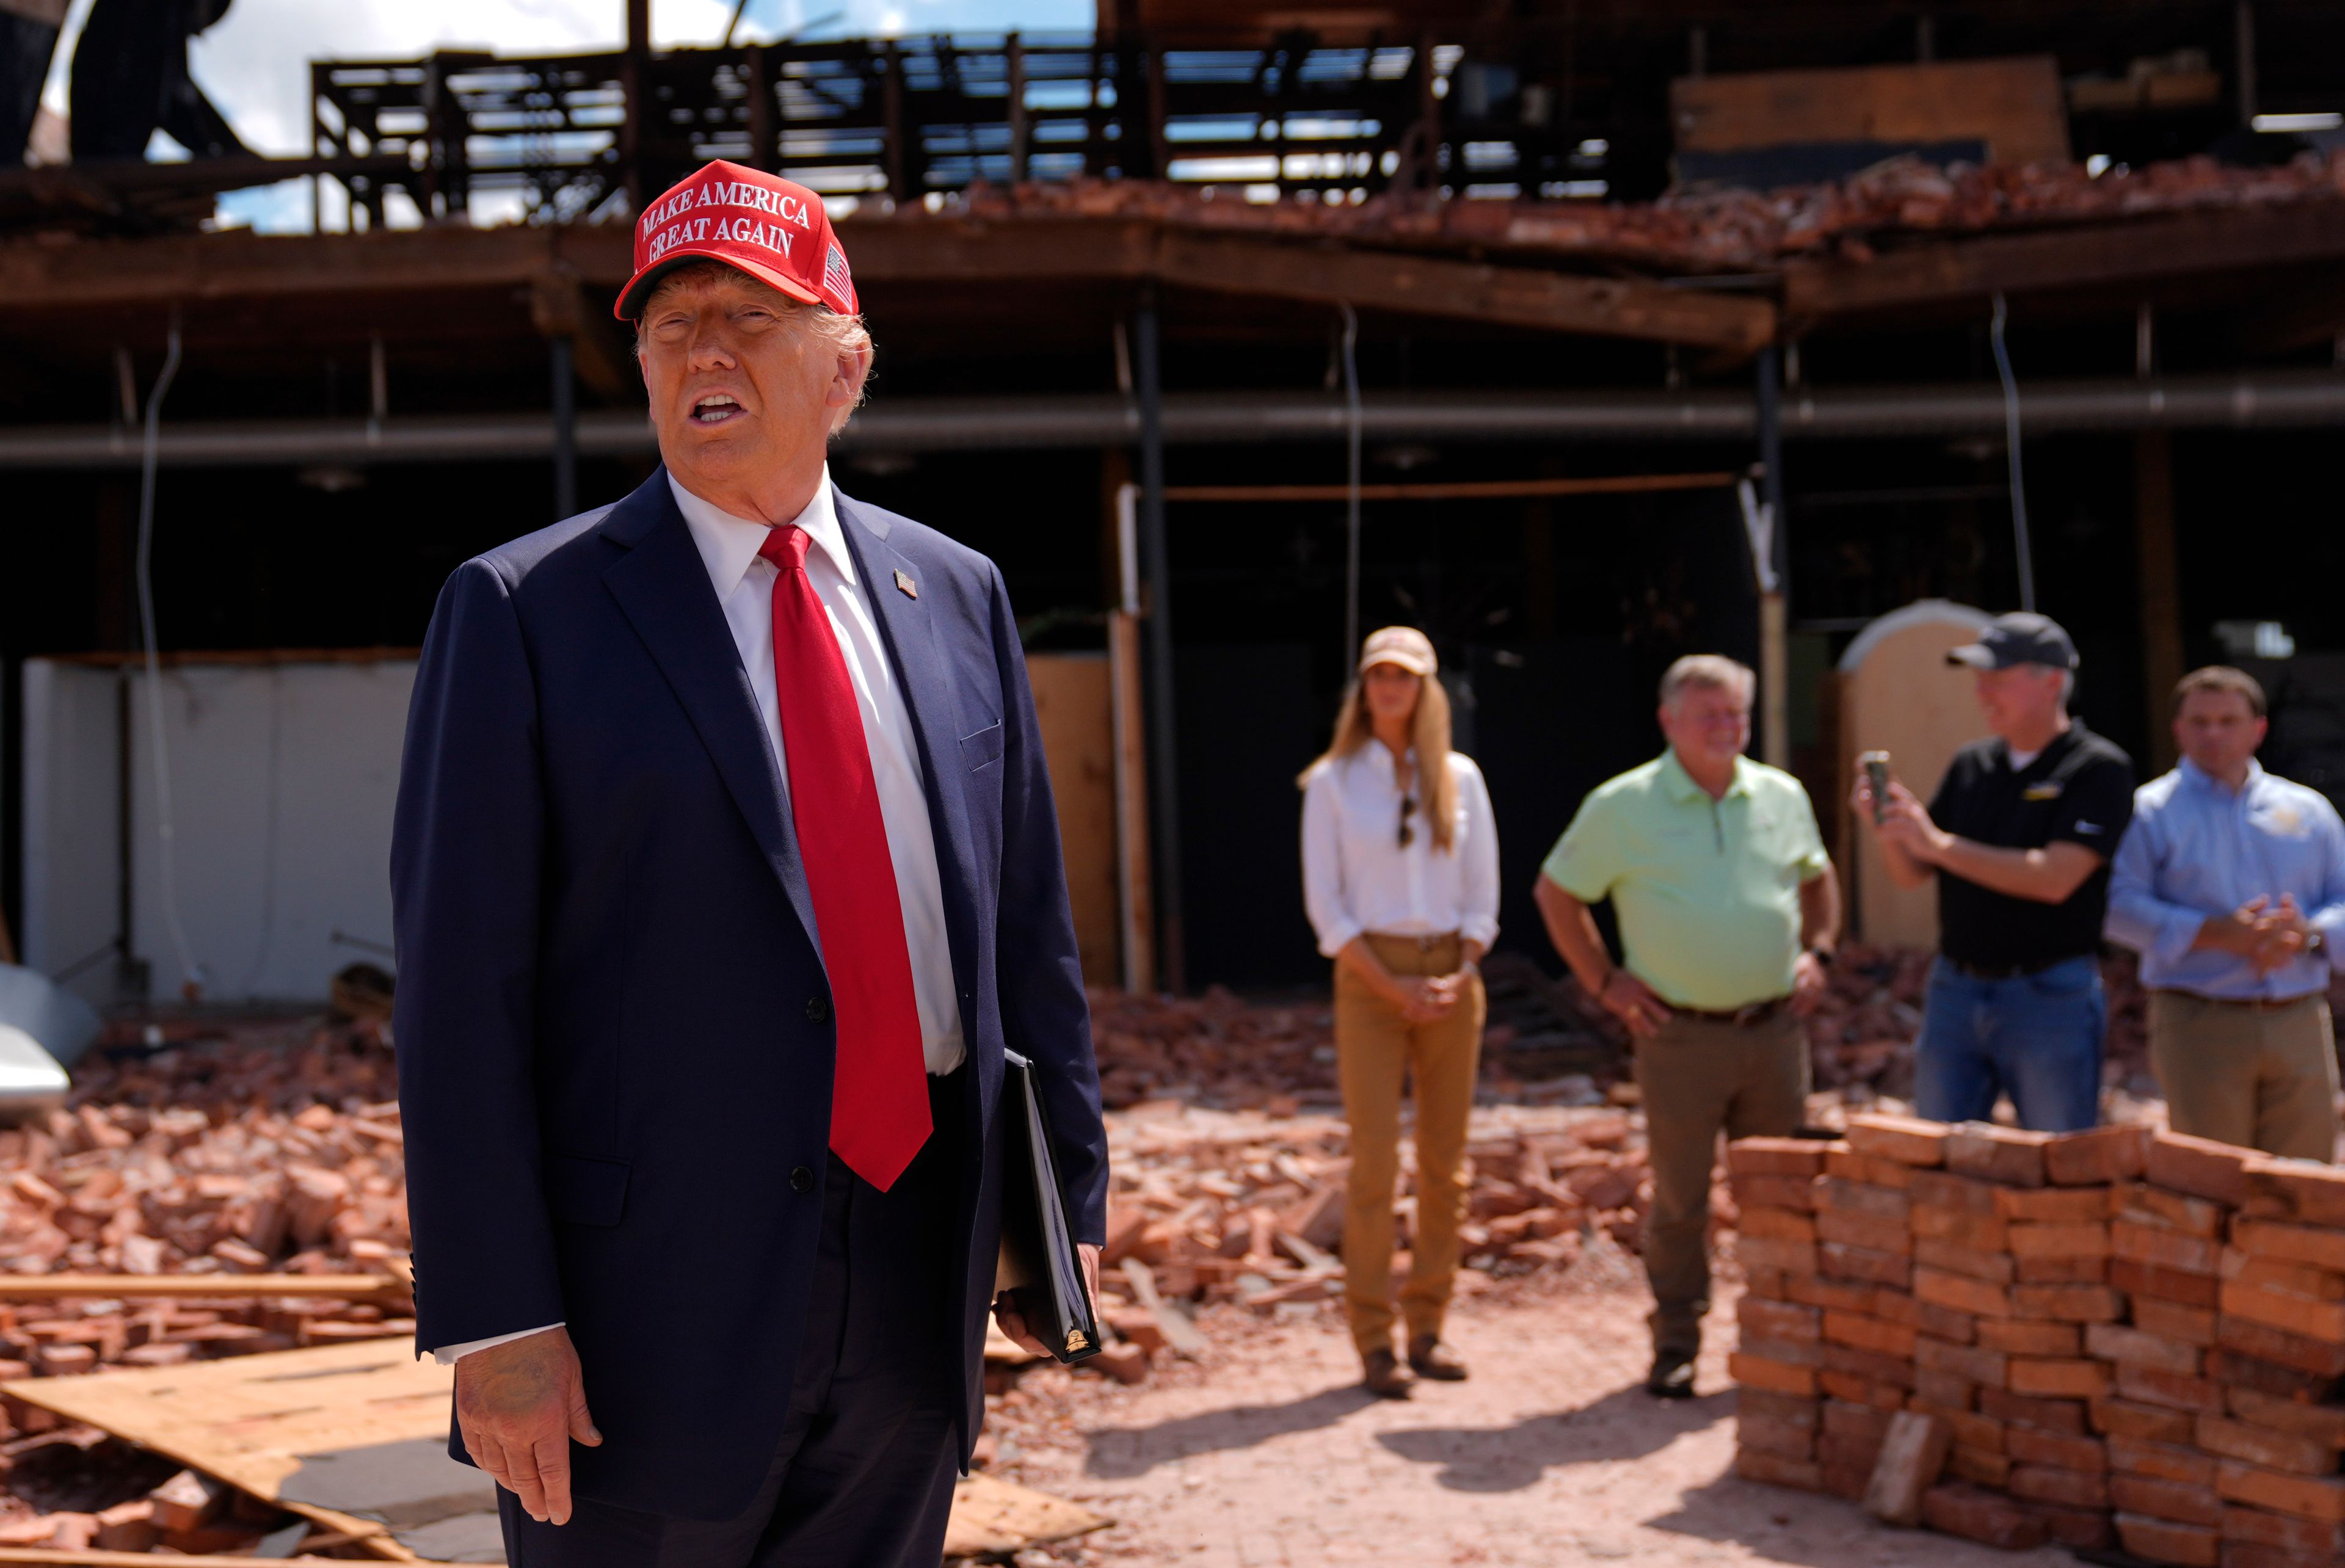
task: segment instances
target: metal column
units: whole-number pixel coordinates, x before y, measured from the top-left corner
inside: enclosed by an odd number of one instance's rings
[[[1756,431],[1759,452],[1763,541],[1753,541],[1764,550],[1764,558],[1753,560],[1760,590],[1761,758],[1771,766],[1789,769],[1791,760],[1788,711],[1788,567],[1787,530],[1782,468],[1781,375],[1782,349],[1771,344],[1758,356],[1756,370]]]
[[[1185,985],[1181,875],[1169,555],[1165,520],[1164,447],[1158,302],[1152,287],[1142,294],[1132,329],[1134,390],[1139,404],[1141,474],[1140,553],[1145,580],[1146,660],[1151,819],[1153,832],[1155,909],[1160,956],[1158,974],[1162,988],[1178,994]]]

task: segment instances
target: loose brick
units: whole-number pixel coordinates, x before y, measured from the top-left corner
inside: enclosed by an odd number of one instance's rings
[[[2218,1272],[2225,1280],[2284,1291],[2324,1301],[2345,1300],[2345,1276],[2322,1268],[2258,1255],[2231,1245],[2222,1250]]]
[[[2345,1523],[2345,1477],[2311,1477],[2274,1471],[2227,1459],[2219,1466],[2217,1490],[2225,1500],[2330,1524]]]
[[[1911,1390],[1915,1374],[1912,1358],[1835,1343],[1825,1343],[1822,1348],[1823,1368],[1861,1377],[1877,1384],[1886,1384]]]
[[[2221,1386],[2207,1379],[2164,1371],[2158,1368],[2119,1362],[2112,1367],[2113,1386],[2117,1395],[2130,1401],[2195,1412],[2218,1412],[2223,1409]]]
[[[2227,1387],[2226,1395],[2229,1413],[2240,1421],[2311,1439],[2335,1450],[2345,1451],[2345,1407],[2309,1404],[2242,1387]]]
[[[2043,1431],[2080,1434],[2086,1431],[2086,1405],[2081,1401],[2020,1395],[2000,1388],[1982,1386],[1979,1395],[1981,1411],[2015,1427],[2026,1427]]]
[[[2031,1259],[2105,1258],[2110,1253],[2110,1228],[2106,1220],[2085,1223],[2013,1223],[2010,1232],[2009,1248],[2015,1259]]]
[[[2136,1328],[2114,1324],[2093,1324],[2085,1330],[2085,1345],[2089,1354],[2106,1361],[2127,1361],[2193,1376],[2201,1374],[2203,1353],[2199,1347],[2187,1342],[2163,1338]]]
[[[1893,1295],[1884,1292],[1883,1301],[1895,1300],[1908,1303],[1912,1309],[1912,1321],[1916,1328],[1937,1338],[1958,1343],[1974,1342],[1976,1339],[1979,1320],[1973,1315],[1938,1303],[1924,1301],[1912,1296]]]
[[[2149,1517],[2119,1511],[2111,1522],[2119,1540],[2129,1553],[2155,1562],[2178,1565],[2182,1568],[2220,1568],[2222,1543],[2219,1533],[2211,1528]]]
[[[1903,1218],[1825,1209],[1816,1215],[1818,1235],[1822,1243],[1860,1249],[1903,1259],[1912,1254],[1915,1241]]]
[[[1943,1124],[1879,1113],[1859,1113],[1849,1117],[1845,1138],[1852,1152],[1914,1167],[1935,1167],[1944,1164],[1950,1129]]]
[[[1745,1336],[1793,1340],[1821,1340],[1822,1313],[1817,1309],[1787,1302],[1755,1301],[1746,1295],[1737,1305],[1737,1322]]]
[[[2139,1223],[2202,1237],[2219,1238],[2230,1211],[2222,1204],[2138,1182],[2113,1190],[2114,1215]]]
[[[1762,1236],[1745,1231],[1738,1235],[1735,1253],[1747,1269],[1778,1271],[1788,1276],[1814,1276],[1820,1265],[1815,1243]]]
[[[1944,1420],[1911,1411],[1898,1413],[1888,1426],[1863,1501],[1867,1512],[1890,1522],[1909,1527],[1921,1522],[1923,1493],[1937,1483],[1944,1469],[1953,1442],[1953,1428]]]
[[[1934,1406],[1924,1409],[1917,1393],[1916,1400],[1909,1407],[1943,1417],[1950,1423],[1957,1443],[1992,1452],[2005,1452],[2006,1424],[1992,1418],[1969,1410],[1950,1410]]]
[[[2146,1442],[2128,1437],[2112,1436],[2105,1440],[2112,1473],[2125,1473],[2207,1488],[2210,1498],[2218,1467],[2218,1459],[2195,1448],[2171,1443]]]
[[[1809,1179],[1822,1173],[1831,1146],[1817,1139],[1755,1137],[1732,1141],[1727,1148],[1727,1168],[1734,1176],[1757,1176]]]
[[[1916,1209],[1926,1208],[1966,1212],[1991,1219],[2000,1219],[1996,1189],[1992,1184],[1941,1171],[1915,1170],[1908,1192]]]
[[[2108,1284],[2137,1298],[2145,1296],[2198,1309],[2214,1309],[2219,1298],[2219,1280],[2211,1276],[2192,1274],[2120,1258],[2113,1258],[2109,1265]]]
[[[1789,1299],[1802,1304],[1830,1310],[1873,1312],[1881,1293],[1874,1286],[1811,1276],[1787,1279]]]
[[[1811,1211],[1816,1207],[1812,1179],[1784,1176],[1752,1176],[1736,1175],[1730,1179],[1731,1192],[1738,1208],[1767,1207],[1801,1211]]]
[[[1973,1383],[2000,1388],[2006,1385],[2009,1360],[2005,1354],[1975,1346],[1960,1345],[1924,1336],[1916,1339],[1912,1352],[1916,1370],[1952,1374]]]
[[[1912,1360],[1917,1331],[1912,1327],[1865,1315],[1828,1311],[1822,1315],[1822,1333],[1825,1341]]]
[[[1931,1240],[1991,1253],[2000,1253],[2008,1247],[2009,1222],[1994,1214],[1984,1214],[1963,1209],[1917,1203],[1909,1213],[1909,1228],[1918,1240]]]
[[[1736,1440],[1740,1448],[1755,1450],[1790,1460],[1804,1461],[1815,1458],[1817,1434],[1812,1425],[1802,1425],[1743,1410],[1738,1415]]]
[[[2209,1139],[2167,1131],[2155,1134],[2147,1152],[2144,1176],[2153,1185],[2236,1208],[2247,1197],[2248,1184],[2243,1168],[2250,1151]]]
[[[2206,1308],[2190,1307],[2148,1296],[2136,1294],[2130,1303],[2134,1326],[2146,1333],[2205,1349],[2216,1344],[2217,1313]]]
[[[2207,1527],[2218,1526],[2222,1513],[2222,1501],[2211,1483],[2202,1484],[2144,1476],[2118,1471],[2110,1476],[2108,1489],[2113,1506],[2129,1512]]]
[[[2112,1397],[2094,1400],[2090,1404],[2092,1429],[2113,1438],[2120,1436],[2147,1442],[2173,1444],[2188,1444],[2194,1440],[2194,1412],[2173,1408]]]
[[[2328,1401],[2340,1393],[2340,1379],[2219,1348],[2207,1351],[2207,1378],[2227,1388],[2244,1388],[2279,1398],[2315,1403]]]
[[[2124,1318],[2124,1296],[2108,1287],[2097,1285],[2020,1285],[2012,1287],[2011,1297],[2014,1316],[2076,1323],[2114,1322]]]
[[[2232,1241],[2249,1253],[2337,1271],[2345,1271],[2345,1231],[2242,1217],[2233,1220]]]
[[[2041,1187],[2046,1184],[2045,1148],[2050,1141],[2050,1135],[1973,1121],[1950,1128],[1944,1145],[1944,1163],[1948,1171],[1999,1185]]]
[[[1823,1347],[1820,1340],[1782,1340],[1763,1337],[1746,1331],[1741,1336],[1738,1349],[1746,1353],[1786,1364],[1814,1368],[1824,1364]]]
[[[2106,1127],[2056,1137],[2046,1146],[2045,1154],[2048,1179],[2057,1186],[2094,1186],[2138,1178],[2145,1171],[2150,1130],[2136,1124]]]
[[[2324,1442],[2208,1413],[2198,1418],[2195,1438],[2199,1448],[2209,1453],[2272,1470],[2311,1475],[2335,1475],[2339,1470],[2338,1452]]]
[[[1744,1296],[1767,1300],[1784,1300],[1789,1299],[1785,1286],[1786,1275],[1782,1270],[1771,1268],[1754,1268],[1745,1265],[1744,1270]]]
[[[2035,1257],[2015,1259],[2016,1282],[2029,1284],[2106,1284],[2108,1279],[2109,1259],[2105,1256],[2083,1256],[2079,1257]]]
[[[1913,1271],[1912,1290],[1916,1299],[1982,1319],[2010,1317],[2013,1310],[2009,1290],[2005,1287],[1964,1275],[1930,1267],[1918,1267]]]
[[[1762,1390],[1803,1397],[1814,1397],[1818,1391],[1816,1370],[1812,1367],[1784,1362],[1736,1351],[1729,1356],[1729,1373],[1738,1384]]]
[[[1816,1239],[1815,1219],[1813,1214],[1778,1209],[1756,1208],[1740,1211],[1735,1229],[1745,1249],[1749,1240],[1755,1239],[1798,1243],[1812,1243]],[[1740,1253],[1749,1267],[1747,1249]]]
[[[2089,1435],[2053,1432],[2023,1427],[2007,1429],[2005,1449],[2014,1460],[2025,1464],[2045,1465],[2094,1473],[2106,1472],[2110,1467],[2108,1452],[2102,1439]]]
[[[1751,1389],[1743,1389],[1737,1392],[1737,1409],[1740,1415],[1760,1414],[1772,1420],[1800,1425],[1811,1431],[1820,1429],[1822,1407],[1815,1401]]]
[[[2176,1271],[2209,1277],[2218,1274],[2222,1247],[2211,1238],[2196,1236],[2147,1224],[2129,1217],[2121,1217],[2110,1223],[2110,1247],[2113,1257]]]
[[[1910,1390],[1902,1384],[1878,1382],[1856,1374],[1826,1368],[1817,1373],[1817,1384],[1822,1392],[1832,1399],[1853,1403],[1866,1404],[1892,1411],[1903,1408],[1909,1397]]]
[[[1826,1472],[1827,1490],[1837,1492],[1843,1490],[1832,1480],[1834,1471],[1870,1472],[1879,1460],[1883,1445],[1879,1436],[1864,1436],[1852,1433],[1825,1431],[1819,1434],[1816,1441],[1816,1457]]]
[[[1827,1175],[1870,1185],[1903,1190],[1909,1189],[1914,1177],[1914,1168],[1902,1162],[1860,1153],[1850,1148],[1831,1145],[1824,1168]]]
[[[1977,1342],[1986,1348],[2014,1355],[2053,1356],[2075,1356],[2083,1353],[2084,1330],[2079,1325],[2014,1320],[1982,1319],[1978,1322]]]
[[[1828,1177],[1815,1189],[1818,1212],[1860,1214],[1904,1222],[1912,1207],[1907,1195],[1903,1190]]]
[[[2000,1490],[2005,1486],[2013,1462],[2005,1455],[1957,1443],[1950,1450],[1946,1470],[1947,1474],[1955,1480]]]
[[[2345,1526],[2260,1509],[2233,1505],[2224,1508],[2220,1526],[2227,1541],[2297,1553],[2312,1561],[2345,1556]]]
[[[1829,1399],[1820,1408],[1819,1430],[1878,1443],[1887,1436],[1894,1412],[1868,1405]]]
[[[2345,1374],[2345,1345],[2289,1331],[2227,1311],[2218,1316],[2217,1330],[2218,1347],[2323,1377],[2333,1378]]]
[[[2093,1398],[2109,1391],[2110,1381],[2106,1363],[2087,1359],[2021,1358],[2010,1361],[2008,1385],[2013,1392],[2048,1397]]]
[[[2221,1561],[2222,1568],[2306,1568],[2307,1559],[2285,1550],[2226,1540]]]
[[[1997,1214],[2008,1221],[2033,1224],[2105,1224],[2112,1213],[2110,1189],[2103,1188],[2058,1188],[2040,1189],[1996,1188],[1994,1192]]]
[[[2345,1346],[2345,1302],[2323,1300],[2282,1290],[2262,1288],[2235,1280],[2226,1280],[2221,1286],[2220,1309],[2223,1313],[2273,1327],[2309,1340]]]
[[[1975,1249],[1944,1239],[1923,1237],[1913,1240],[1914,1257],[1918,1265],[1947,1272],[1964,1275],[1998,1286],[2009,1285],[2015,1278],[2015,1262],[2006,1250]]]
[[[2307,1161],[2256,1157],[2247,1161],[2243,1167],[2252,1195],[2269,1195],[2281,1202],[2289,1215],[2304,1223],[2345,1229],[2345,1168]]]
[[[1931,1529],[2006,1551],[2030,1551],[2046,1543],[2049,1532],[2044,1521],[1999,1494],[1964,1484],[1944,1484],[1924,1492],[1922,1510],[1923,1522]]]
[[[1899,1290],[1908,1289],[1912,1270],[1911,1259],[1902,1255],[1834,1242],[1820,1243],[1819,1272],[1825,1277],[1886,1286]]]
[[[2029,1510],[2045,1520],[2052,1542],[2077,1553],[2096,1552],[2113,1546],[2115,1539],[2109,1514],[2105,1509],[2071,1507],[2065,1505],[2040,1502],[2028,1504]]]
[[[2106,1475],[2052,1467],[2015,1462],[2006,1487],[2015,1497],[2080,1508],[2107,1508],[2108,1490]]]
[[[1736,1473],[1745,1479],[1765,1483],[1813,1492],[1823,1491],[1822,1467],[1813,1462],[1792,1459],[1761,1450],[1737,1448],[1734,1464]]]
[[[1954,1371],[1924,1368],[1917,1365],[1914,1371],[1913,1400],[1934,1407],[1968,1411],[1974,1409],[1979,1387],[1977,1381]]]

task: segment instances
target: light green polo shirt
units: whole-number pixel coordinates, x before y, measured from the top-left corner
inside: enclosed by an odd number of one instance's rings
[[[1592,790],[1542,866],[1544,875],[1585,904],[1612,898],[1629,968],[1669,1004],[1724,1012],[1787,995],[1792,988],[1801,932],[1800,886],[1830,869],[1811,803],[1801,783],[1784,772],[1742,757],[1724,799],[1712,800],[1670,752]]]

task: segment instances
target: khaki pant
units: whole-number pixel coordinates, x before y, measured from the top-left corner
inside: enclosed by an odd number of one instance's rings
[[[1802,1021],[1784,1008],[1761,1022],[1743,1027],[1676,1014],[1659,1034],[1635,1044],[1634,1070],[1646,1114],[1654,1191],[1646,1233],[1644,1261],[1657,1306],[1650,1320],[1657,1351],[1697,1352],[1700,1343],[1700,1322],[1711,1302],[1707,1249],[1711,1181],[1719,1137],[1787,1136],[1802,1125],[1811,1074],[1808,1045]]]
[[[2148,1023],[2151,1065],[2167,1096],[2172,1129],[2276,1155],[2329,1162],[2334,1159],[2339,1122],[2334,1106],[2339,1078],[2330,1015],[2325,997],[2310,995],[2287,1006],[2267,1007],[2220,1003],[2179,991],[2158,990],[2149,997]]]
[[[1448,1016],[1432,1023],[1412,1024],[1351,970],[1339,963],[1335,975],[1335,1034],[1340,1087],[1350,1133],[1351,1161],[1343,1246],[1347,1310],[1355,1343],[1362,1351],[1391,1347],[1395,1314],[1391,1296],[1395,1187],[1398,1170],[1399,1111],[1405,1075],[1413,1080],[1416,1099],[1416,1205],[1409,1277],[1400,1296],[1409,1338],[1440,1334],[1460,1255],[1459,1232],[1466,1209],[1465,1149],[1487,1001],[1478,976],[1471,979]],[[1458,968],[1462,946],[1453,935],[1422,948],[1416,938],[1371,936],[1366,938],[1387,970],[1400,976],[1443,976]]]

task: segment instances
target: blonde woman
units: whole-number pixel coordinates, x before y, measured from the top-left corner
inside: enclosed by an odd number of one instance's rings
[[[1302,776],[1304,901],[1322,953],[1335,961],[1336,1050],[1352,1157],[1344,1239],[1348,1315],[1369,1391],[1384,1398],[1406,1398],[1416,1376],[1462,1381],[1467,1369],[1441,1339],[1453,1287],[1467,1196],[1462,1166],[1487,1004],[1477,962],[1496,937],[1498,886],[1496,834],[1485,782],[1474,762],[1450,749],[1450,713],[1431,642],[1415,628],[1390,627],[1368,637],[1328,749]],[[1395,1353],[1391,1280],[1400,1104],[1405,1076],[1416,1086],[1418,1189],[1410,1272],[1399,1302],[1406,1328],[1406,1364]]]

